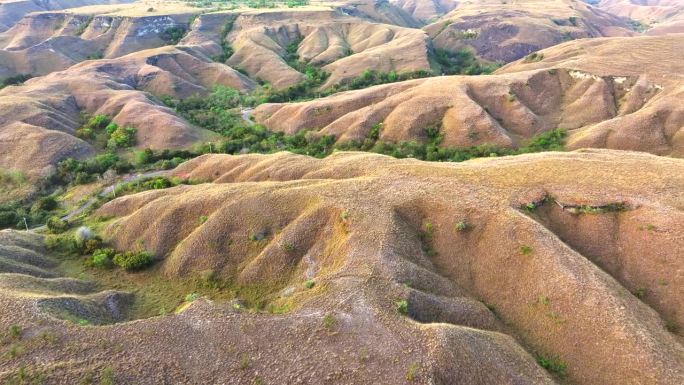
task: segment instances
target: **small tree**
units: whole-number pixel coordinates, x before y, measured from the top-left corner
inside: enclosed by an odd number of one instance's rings
[[[139,251],[137,252],[129,251],[127,252],[119,253],[114,256],[113,259],[114,264],[128,271],[139,270],[150,265],[153,261],[153,257],[149,252],[145,251]]]
[[[107,144],[107,147],[111,149],[132,147],[135,143],[135,135],[137,131],[135,128],[129,127],[123,128],[118,126],[111,134]]]

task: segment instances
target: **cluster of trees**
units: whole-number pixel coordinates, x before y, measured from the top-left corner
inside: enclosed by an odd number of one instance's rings
[[[461,49],[454,52],[448,51],[441,49],[435,49],[434,58],[441,68],[441,72],[445,75],[474,75],[489,74],[495,71],[500,65],[493,63],[483,63],[476,58],[470,50],[466,49]]]
[[[240,107],[251,96],[241,96],[236,90],[220,87],[205,97],[197,96],[182,100],[165,99],[166,103],[173,108],[182,116],[194,124],[221,134],[224,139],[207,147],[200,148],[199,152],[216,152],[233,154],[250,152],[267,153],[279,151],[286,151],[318,157],[325,157],[335,150],[355,150],[375,152],[400,158],[411,157],[424,160],[437,161],[462,161],[477,157],[507,155],[543,151],[562,150],[566,132],[560,129],[549,131],[533,138],[524,146],[517,149],[501,148],[493,146],[477,146],[466,148],[450,148],[441,146],[442,137],[438,127],[426,127],[426,141],[385,142],[380,140],[381,124],[375,125],[363,141],[351,141],[336,145],[336,138],[331,135],[321,135],[313,132],[301,131],[293,135],[270,131],[262,125],[245,122],[240,113]]]
[[[97,115],[90,117],[86,116],[84,124],[76,130],[76,136],[82,139],[98,142],[104,147],[113,150],[121,148],[126,148],[134,146],[136,142],[135,138],[137,130],[131,127],[121,127],[117,124],[111,121],[110,117],[103,115]]]
[[[21,74],[9,77],[2,80],[0,80],[0,89],[13,85],[19,85],[32,78],[32,75],[22,74]]]
[[[53,195],[39,198],[33,202],[19,202],[15,201],[0,204],[0,228],[23,228],[27,226],[31,227],[43,224],[59,210],[59,204]]]
[[[128,251],[118,252],[111,248],[102,248],[94,250],[91,257],[86,260],[86,265],[99,268],[110,268],[116,266],[127,271],[131,271],[140,270],[150,265],[154,262],[154,257],[148,252],[144,250],[134,251]]]

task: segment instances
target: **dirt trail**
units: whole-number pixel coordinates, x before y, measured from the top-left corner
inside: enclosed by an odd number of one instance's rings
[[[156,170],[142,173],[133,173],[124,175],[119,181],[106,187],[96,196],[91,197],[85,202],[74,210],[61,217],[61,219],[67,221],[81,214],[97,202],[97,197],[104,197],[114,192],[119,187],[127,183],[148,178],[164,175],[168,173],[168,170]],[[46,229],[46,225],[31,228],[29,231],[34,232],[38,232]]]

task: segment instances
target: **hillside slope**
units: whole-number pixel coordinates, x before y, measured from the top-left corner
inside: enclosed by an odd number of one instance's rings
[[[104,4],[122,4],[131,3],[137,0],[0,0],[0,33],[10,28],[26,14],[33,12],[56,10],[71,8],[89,5]]]
[[[58,161],[67,157],[82,157],[102,150],[90,143],[76,137],[76,131],[82,124],[82,113],[111,116],[118,125],[137,128],[137,145],[141,148],[186,148],[198,141],[216,137],[214,133],[192,126],[150,95],[182,98],[205,93],[217,85],[232,87],[245,91],[253,88],[254,82],[229,67],[214,62],[197,52],[168,47],[143,51],[115,59],[84,62],[66,70],[30,80],[23,85],[8,87],[0,91],[0,142],[8,151],[0,153],[0,167],[24,171],[29,176],[46,175]]]
[[[574,39],[613,36],[628,36],[633,34],[627,21],[597,8],[591,7],[580,1],[568,0],[521,0],[511,1],[485,0],[473,2],[460,2],[456,8],[438,20],[423,28],[433,40],[434,46],[449,51],[454,51],[465,48],[473,50],[482,58],[492,61],[507,63],[521,58],[535,51]]]
[[[550,153],[453,163],[432,163],[359,153],[339,153],[322,160],[287,153],[237,156],[205,155],[181,165],[173,174],[207,183],[180,186],[120,197],[102,206],[94,215],[105,219],[101,235],[119,250],[132,250],[142,245],[156,256],[157,264],[150,273],[129,273],[123,277],[139,280],[136,296],[145,295],[150,274],[156,274],[170,284],[211,276],[215,295],[235,293],[233,301],[196,301],[173,314],[102,327],[80,327],[51,317],[61,308],[34,306],[44,300],[17,288],[16,280],[5,283],[15,289],[0,291],[0,330],[19,324],[25,353],[0,362],[0,379],[6,379],[20,367],[45,372],[50,381],[73,383],[108,364],[117,382],[143,384],[164,382],[194,384],[215,383],[227,378],[238,383],[252,383],[257,377],[264,383],[314,382],[322,378],[347,384],[404,383],[408,377],[418,384],[569,383],[578,385],[639,383],[680,384],[684,379],[684,351],[677,326],[684,322],[681,248],[684,228],[684,161],[635,153],[594,150],[568,153]],[[58,336],[56,348],[38,344],[31,338],[43,330]],[[534,356],[552,363],[560,378],[549,375],[534,363]],[[59,365],[64,362],[88,362],[80,365]]]
[[[652,35],[656,35],[670,33],[684,33],[684,3],[678,0],[643,0],[639,1],[631,0],[600,0],[597,4],[600,8],[619,16],[626,17],[639,22],[642,24],[641,28],[645,29],[647,34]]]
[[[468,147],[483,144],[511,147],[519,146],[533,135],[560,127],[569,131],[568,148],[596,147],[644,151],[661,155],[684,156],[684,141],[682,100],[684,91],[683,66],[684,40],[681,35],[654,37],[590,39],[570,42],[547,49],[534,56],[506,66],[491,76],[464,77],[460,76],[430,78],[373,87],[363,90],[347,92],[309,102],[260,105],[255,112],[256,119],[273,130],[288,132],[307,130],[336,135],[339,141],[362,140],[368,136],[373,126],[382,123],[379,138],[386,141],[426,140],[428,127],[438,127],[443,137],[442,146]]]
[[[181,34],[189,28],[190,21],[197,9],[190,7],[182,7],[177,4],[163,5],[152,12],[145,12],[146,4],[134,4],[88,7],[57,11],[32,13],[27,15],[10,29],[0,34],[0,79],[21,74],[42,75],[61,70],[88,59],[115,58],[146,49],[175,44],[174,34]]]

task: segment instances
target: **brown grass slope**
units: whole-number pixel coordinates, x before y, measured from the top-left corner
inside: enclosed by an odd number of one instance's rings
[[[36,12],[63,9],[98,4],[122,4],[134,2],[136,0],[2,0],[0,3],[0,32],[4,31],[10,28],[25,15],[32,12]]]
[[[153,12],[145,12],[139,9],[146,4],[134,4],[125,6],[97,7],[88,7],[59,11],[32,13],[26,16],[10,29],[0,34],[0,77],[7,77],[19,74],[43,75],[52,72],[62,70],[87,59],[100,58],[114,58],[146,49],[170,45],[166,32],[174,28],[188,29],[190,20],[197,9],[175,5],[163,6]]]
[[[406,11],[414,18],[423,22],[428,22],[436,19],[451,11],[455,8],[459,6],[459,2],[454,0],[391,0],[390,2],[395,6]]]
[[[569,130],[569,148],[597,147],[643,151],[663,155],[684,156],[682,94],[682,36],[674,35],[660,37],[593,39],[570,42],[542,51],[543,60],[529,63],[524,60],[505,67],[492,76],[465,77],[457,76],[423,79],[373,87],[357,91],[346,92],[310,102],[260,105],[255,112],[256,120],[273,130],[291,133],[301,130],[316,130],[322,134],[335,134],[340,141],[362,140],[376,123],[383,123],[379,139],[388,141],[421,140],[425,138],[425,128],[429,126],[440,127],[444,138],[442,145],[464,147],[485,144],[514,147],[534,135],[551,129],[562,128]]]
[[[94,151],[91,145],[73,136],[80,123],[80,113],[110,115],[119,125],[137,127],[137,145],[142,148],[171,148],[186,147],[195,142],[209,137],[211,133],[194,127],[175,115],[173,111],[154,99],[151,95],[181,97],[204,93],[218,84],[243,90],[251,89],[253,82],[229,67],[213,62],[202,54],[191,50],[165,47],[141,52],[115,59],[83,62],[66,70],[30,80],[22,86],[8,87],[0,91],[0,141],[4,150],[0,155],[0,167],[18,169],[33,175],[44,172],[45,168],[68,156],[81,157]]]
[[[262,78],[278,89],[293,85],[304,80],[304,75],[288,65],[284,60],[287,44],[302,40],[296,52],[303,61],[320,66],[331,75],[322,88],[326,88],[358,76],[365,70],[372,69],[382,72],[396,71],[401,72],[430,69],[428,58],[429,40],[423,31],[384,24],[374,23],[358,18],[348,16],[338,10],[303,10],[295,11],[273,10],[240,13],[228,38],[236,51],[227,62],[230,66],[243,69],[253,78]]]
[[[43,314],[72,319],[74,321],[82,319],[94,324],[101,324],[115,322],[123,318],[126,305],[130,298],[129,294],[113,291],[98,292],[95,283],[62,277],[55,269],[59,263],[53,259],[45,256],[46,251],[43,246],[43,236],[26,232],[5,230],[0,232],[0,288],[2,299],[15,301],[18,306],[36,306]],[[3,335],[0,345],[4,345],[6,336]]]
[[[336,2],[332,4],[334,8],[339,10],[348,15],[380,23],[412,28],[421,28],[422,22],[414,17],[404,9],[388,1],[353,1],[342,1],[341,4]]]
[[[684,351],[680,337],[667,332],[684,323],[682,267],[684,216],[684,162],[635,153],[596,150],[570,153],[550,153],[474,161],[457,164],[435,164],[360,153],[338,153],[321,161],[291,154],[233,156],[208,154],[178,167],[176,175],[210,183],[142,193],[117,199],[103,206],[97,214],[116,218],[103,232],[120,249],[143,244],[155,254],[169,279],[210,271],[239,285],[269,287],[269,302],[276,305],[291,304],[293,318],[348,303],[347,292],[383,314],[394,312],[392,301],[402,297],[409,299],[410,316],[428,325],[412,327],[452,330],[444,322],[512,334],[528,351],[545,356],[556,355],[566,362],[570,384],[680,384],[684,378]],[[437,383],[468,383],[463,376],[470,366],[448,362],[459,348],[439,352],[438,368],[454,377]],[[576,207],[599,207],[620,203],[624,210],[591,213]],[[475,354],[475,359],[488,361],[461,336],[452,340]],[[312,294],[301,287],[306,279],[315,279],[317,290]],[[540,207],[528,214],[519,207],[535,201]],[[501,377],[488,383],[507,383]]]
[[[303,80],[305,76],[284,62],[285,48],[289,43],[304,39],[298,53],[303,61],[322,66],[331,76],[325,87],[354,78],[369,68],[384,72],[399,71],[429,70],[428,51],[430,44],[425,33],[421,30],[380,23],[364,12],[366,4],[356,4],[350,9],[344,4],[317,7],[227,11],[196,14],[207,11],[172,3],[155,8],[151,13],[143,10],[149,4],[142,3],[118,7],[87,7],[65,11],[45,12],[29,14],[12,28],[0,35],[0,78],[23,74],[41,75],[64,69],[74,64],[93,57],[115,58],[130,53],[171,44],[164,32],[172,28],[180,28],[189,31],[180,44],[200,49],[211,58],[223,54],[221,44],[227,28],[233,27],[227,41],[236,51],[227,64],[245,70],[252,77],[269,81],[277,88],[287,87]]]
[[[663,155],[684,156],[684,74],[684,34],[673,34],[660,37],[643,37],[627,39],[595,39],[561,45],[543,51],[544,59],[538,63],[516,62],[497,71],[501,74],[542,68],[559,68],[574,69],[599,76],[638,77],[628,94],[622,95],[615,90],[616,108],[618,112],[616,117],[573,131],[569,141],[570,148],[591,147],[601,147],[645,151]],[[654,90],[658,94],[645,103]]]
[[[596,8],[591,7],[581,1],[567,0],[520,0],[514,1],[483,0],[471,2],[460,2],[454,10],[433,23],[423,28],[433,40],[434,47],[453,51],[464,48],[473,50],[481,57],[491,61],[509,62],[519,59],[532,52],[572,39],[608,36],[628,36],[632,34],[625,20]]]
[[[600,8],[617,15],[630,18],[639,21],[647,27],[646,33],[650,35],[656,35],[668,33],[684,33],[684,3],[678,0],[643,0],[639,1],[631,0],[601,0],[598,5]]]

